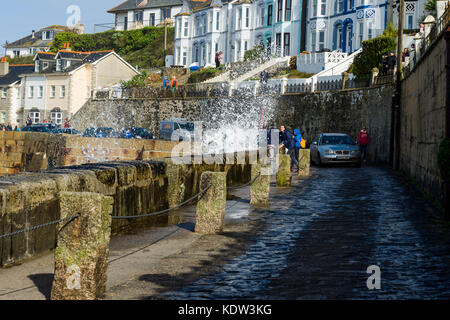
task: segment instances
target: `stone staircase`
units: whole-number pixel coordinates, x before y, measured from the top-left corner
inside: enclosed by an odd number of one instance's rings
[[[230,82],[229,81],[237,82],[241,82],[246,80],[257,75],[262,71],[276,66],[288,66],[290,58],[288,55],[287,57],[282,57],[271,59],[261,64],[256,67],[253,67],[248,71],[236,77],[233,77],[233,70],[231,69],[223,73],[216,77],[207,80],[202,83]]]
[[[281,57],[272,59],[247,72],[234,79],[233,78],[233,82],[242,82],[257,75],[258,77],[260,73],[261,72],[269,68],[272,68],[276,66],[280,66],[287,67],[289,63],[290,57],[291,56],[286,56],[288,57]]]

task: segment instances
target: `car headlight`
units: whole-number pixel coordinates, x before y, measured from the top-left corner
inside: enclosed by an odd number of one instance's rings
[[[360,154],[360,151],[358,150],[353,150],[355,151],[351,151],[352,156],[353,155],[356,155]]]
[[[327,155],[331,155],[336,153],[332,150],[330,149],[329,149],[327,150],[326,150],[323,152]]]

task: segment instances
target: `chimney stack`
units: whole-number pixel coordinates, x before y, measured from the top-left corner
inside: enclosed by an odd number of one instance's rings
[[[7,75],[9,72],[9,64],[7,60],[7,57],[2,57],[0,61],[0,77],[3,76]]]
[[[35,39],[35,30],[32,30],[32,39]]]
[[[64,45],[64,49],[62,50],[67,51],[71,51],[70,44],[69,42],[65,42]]]

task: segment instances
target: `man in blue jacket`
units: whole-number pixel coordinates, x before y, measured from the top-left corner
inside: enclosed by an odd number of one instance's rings
[[[295,157],[295,142],[293,134],[282,125],[280,128],[280,137],[281,143],[279,147],[280,148],[284,147],[288,149],[287,154],[289,154],[291,159],[291,171],[294,171],[294,164],[297,168],[296,170],[298,170],[298,163],[297,159]]]

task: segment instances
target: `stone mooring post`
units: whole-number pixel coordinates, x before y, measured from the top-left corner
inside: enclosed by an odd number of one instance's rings
[[[278,170],[276,174],[276,183],[277,187],[290,187],[291,185],[291,177],[290,164],[291,162],[290,155],[286,154],[279,154],[279,166]]]
[[[270,186],[271,174],[270,176],[271,170],[271,165],[269,164],[265,165],[261,164],[252,164],[251,171],[251,180],[255,180],[250,187],[250,205],[266,205],[269,201]]]
[[[311,175],[310,174],[310,149],[300,149],[299,152],[299,165],[298,176],[302,177]]]
[[[103,297],[106,289],[106,279],[111,229],[111,216],[114,200],[110,197],[95,193],[80,192],[60,192],[61,219],[79,214],[78,218],[69,222],[61,223],[58,227],[57,247],[55,251],[55,269],[51,295],[51,300],[95,300]]]
[[[226,172],[213,172],[207,171],[202,173],[200,180],[200,190],[203,190],[210,186],[209,188],[197,203],[196,216],[195,232],[203,234],[214,234],[223,231],[225,213],[226,199]]]

